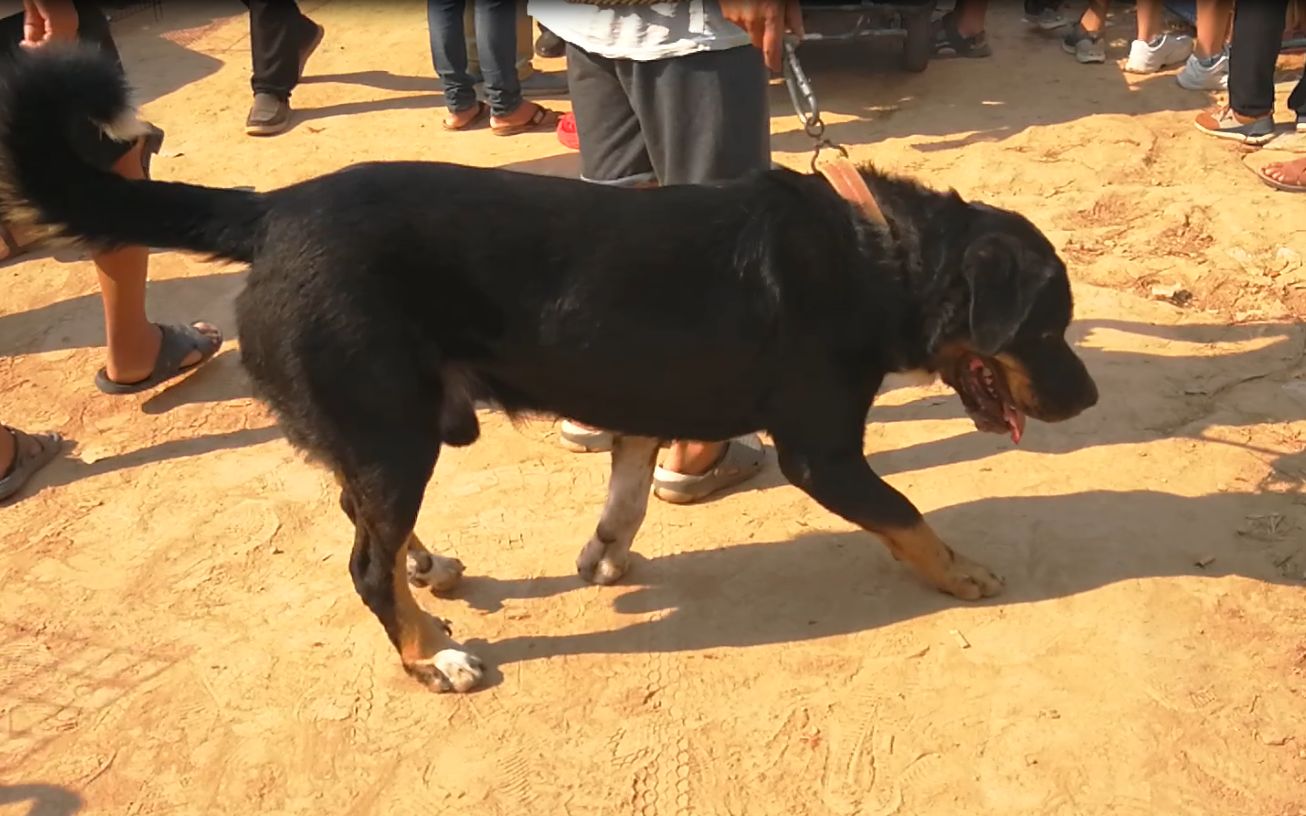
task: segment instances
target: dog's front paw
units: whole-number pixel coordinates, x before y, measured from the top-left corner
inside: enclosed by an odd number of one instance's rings
[[[435,592],[448,591],[457,585],[461,579],[465,569],[463,564],[459,559],[440,556],[425,552],[409,552],[407,560],[407,571],[409,584],[416,588],[428,588]]]
[[[964,600],[973,601],[998,595],[1004,590],[1004,581],[986,567],[959,554],[955,554],[953,561],[946,573],[935,583],[939,590]]]
[[[581,578],[587,582],[604,586],[614,584],[622,578],[628,569],[629,561],[628,553],[617,559],[609,554],[609,546],[596,535],[583,548],[577,560],[577,571]]]
[[[476,687],[480,682],[484,673],[484,664],[478,657],[455,649],[446,649],[435,654],[432,658],[405,666],[406,671],[430,690],[439,693],[465,693]]]

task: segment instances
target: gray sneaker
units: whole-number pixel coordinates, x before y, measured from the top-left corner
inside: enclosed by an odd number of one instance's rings
[[[246,134],[257,136],[269,136],[284,132],[290,125],[291,108],[288,102],[268,93],[257,93],[254,98],[245,126]]]
[[[1081,63],[1085,64],[1096,63],[1104,63],[1106,59],[1105,45],[1100,34],[1095,35],[1087,31],[1079,24],[1075,24],[1062,41],[1063,50],[1072,55]]]
[[[1044,8],[1036,13],[1027,12],[1022,20],[1028,25],[1042,31],[1052,31],[1067,25],[1071,22],[1059,8]]]

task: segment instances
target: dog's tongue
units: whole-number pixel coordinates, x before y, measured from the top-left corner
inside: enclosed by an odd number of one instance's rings
[[[1010,429],[1013,443],[1019,445],[1022,438],[1026,420],[1025,415],[1017,409],[1008,405],[1003,405],[1004,418]]]

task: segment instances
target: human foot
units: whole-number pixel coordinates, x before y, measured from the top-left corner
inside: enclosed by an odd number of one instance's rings
[[[448,131],[460,131],[468,128],[482,119],[489,111],[489,107],[484,102],[478,101],[474,106],[456,111],[451,111],[442,121],[442,128]]]
[[[254,136],[269,136],[282,133],[289,128],[291,119],[291,108],[288,101],[268,93],[256,93],[245,126],[246,134]]]
[[[152,324],[143,341],[128,348],[116,347],[112,349],[106,365],[96,376],[96,385],[102,392],[110,394],[128,394],[145,390],[197,367],[213,357],[221,346],[223,339],[221,331],[211,324],[198,322],[188,326],[160,325]]]
[[[1272,139],[1275,134],[1275,123],[1271,114],[1255,117],[1238,114],[1229,105],[1200,113],[1194,123],[1199,130],[1210,135],[1251,145],[1260,145]]]
[[[491,131],[498,136],[507,136],[516,135],[539,129],[552,129],[556,127],[559,117],[558,113],[536,103],[524,102],[504,116],[492,116],[491,121]]]
[[[986,33],[982,28],[972,29],[967,25],[968,21],[960,20],[954,13],[948,12],[936,23],[934,48],[936,56],[942,57],[984,58],[991,56],[992,50],[987,41]]]
[[[1106,58],[1105,46],[1100,31],[1093,31],[1086,28],[1080,23],[1076,23],[1064,37],[1062,43],[1063,50],[1072,55],[1082,64],[1104,63]]]
[[[1166,32],[1148,41],[1136,39],[1132,42],[1129,55],[1123,68],[1128,73],[1148,74],[1155,73],[1171,66],[1185,62],[1193,52],[1193,40],[1187,36]]]
[[[761,471],[765,456],[760,439],[751,434],[722,443],[679,442],[673,446],[665,461],[654,470],[654,494],[661,500],[676,504],[695,503],[746,481]]]
[[[1287,192],[1306,192],[1306,156],[1291,161],[1271,163],[1260,169],[1257,174],[1268,185]]]
[[[52,460],[59,451],[62,439],[58,434],[28,434],[16,429],[0,425],[0,503],[19,492],[31,477]]]
[[[614,435],[610,432],[565,419],[561,422],[559,437],[560,444],[566,449],[576,453],[594,453],[610,451],[613,447]]]

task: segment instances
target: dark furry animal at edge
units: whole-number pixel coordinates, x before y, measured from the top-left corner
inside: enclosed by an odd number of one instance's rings
[[[938,375],[956,391],[980,430],[1022,436],[1026,416],[1050,423],[1070,419],[1097,402],[1096,385],[1064,337],[1073,312],[1066,268],[1045,236],[1023,216],[865,168],[860,171],[887,218],[887,226],[867,222],[819,176],[776,169],[727,184],[627,191],[565,179],[436,163],[366,163],[265,193],[120,178],[81,162],[64,137],[71,124],[89,118],[115,135],[130,135],[133,119],[127,87],[108,63],[85,52],[44,49],[20,61],[0,91],[0,201],[10,221],[43,224],[62,237],[92,246],[140,245],[192,251],[250,266],[237,306],[240,353],[259,396],[273,408],[290,442],[333,470],[341,486],[340,504],[356,529],[349,569],[357,592],[381,623],[410,675],[434,691],[468,691],[479,683],[484,667],[415,603],[409,583],[445,590],[462,574],[462,563],[429,552],[412,531],[442,445],[471,445],[480,434],[474,402],[483,399],[509,412],[565,416],[616,432],[608,500],[577,565],[583,578],[603,585],[620,579],[647,505],[655,458],[661,439],[721,440],[760,429],[771,434],[783,475],[827,509],[875,534],[928,584],[966,600],[996,595],[1003,584],[989,569],[949,549],[908,499],[873,473],[861,446],[868,410],[886,374],[917,371]]]

